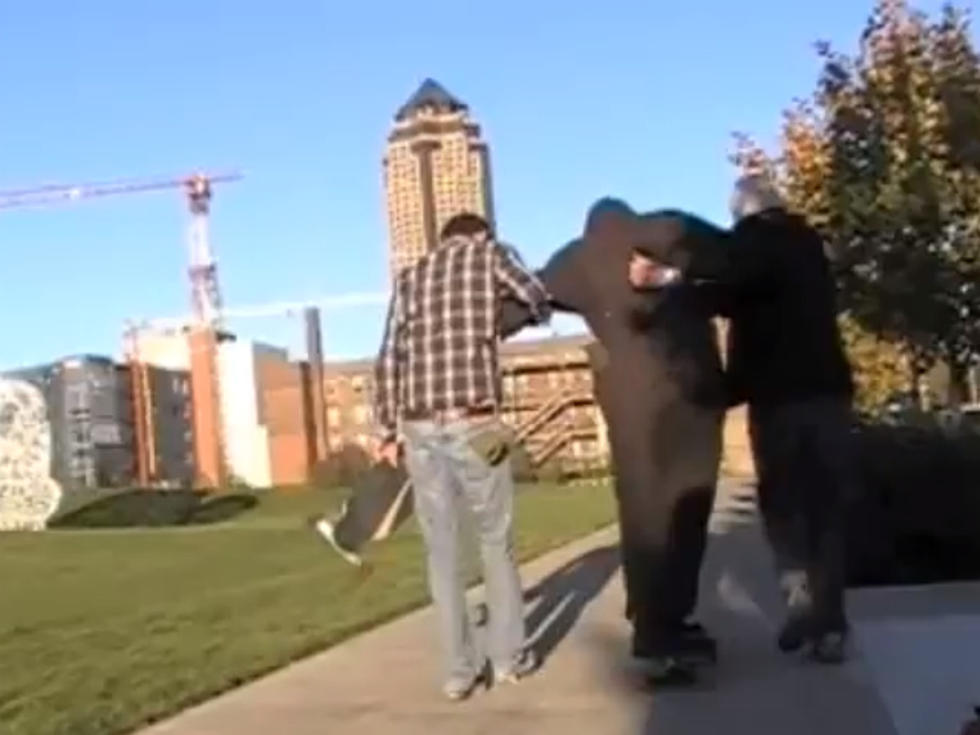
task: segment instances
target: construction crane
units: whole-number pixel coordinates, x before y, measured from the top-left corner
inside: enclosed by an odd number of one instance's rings
[[[8,209],[53,206],[102,197],[176,189],[182,189],[186,194],[191,217],[187,235],[189,255],[188,275],[190,280],[192,309],[200,324],[218,327],[220,322],[221,298],[217,275],[217,266],[210,243],[208,223],[213,184],[238,181],[243,177],[239,172],[216,174],[196,173],[189,176],[118,180],[71,185],[47,185],[25,189],[0,191],[0,210]]]
[[[243,177],[237,172],[217,174],[196,173],[189,176],[117,180],[73,185],[46,185],[25,189],[0,191],[0,210],[61,205],[94,198],[175,189],[184,190],[191,216],[187,232],[188,268],[191,296],[192,328],[188,338],[193,358],[190,365],[192,389],[201,400],[194,400],[194,431],[199,436],[204,432],[219,432],[215,438],[218,448],[222,443],[220,418],[216,413],[219,403],[216,364],[222,305],[216,262],[209,239],[209,219],[213,184],[238,181]],[[140,358],[136,332],[127,329],[126,350],[130,369],[137,450],[137,475],[142,485],[154,474],[153,465],[155,454],[152,450],[153,438],[152,415],[148,401],[150,393],[148,373]],[[224,473],[220,457],[224,455],[219,449],[216,460],[198,457],[199,473],[198,484],[223,485]],[[200,470],[202,464],[206,470],[202,478]]]

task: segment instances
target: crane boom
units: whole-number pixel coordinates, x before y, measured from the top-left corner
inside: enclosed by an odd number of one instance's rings
[[[216,488],[224,483],[225,471],[219,385],[216,366],[217,339],[221,324],[222,303],[217,274],[217,263],[211,248],[208,223],[213,184],[236,181],[242,178],[241,174],[233,172],[216,174],[195,173],[189,176],[114,180],[74,185],[49,184],[27,189],[0,191],[0,210],[64,204],[80,200],[116,195],[175,189],[181,189],[187,200],[191,217],[188,230],[189,274],[193,319],[188,337],[191,354],[190,374],[193,394],[192,413],[195,458],[199,485]],[[138,429],[135,436],[138,474],[141,484],[154,478],[155,450],[152,434],[153,409],[145,366],[139,353],[135,331],[128,331],[131,339],[127,339],[127,358],[132,370],[133,407]]]
[[[222,312],[223,318],[258,318],[270,316],[285,316],[294,315],[312,307],[321,308],[325,310],[336,310],[359,306],[382,305],[387,301],[387,294],[379,292],[355,292],[347,294],[327,296],[300,301],[271,303],[253,306],[225,308]],[[190,326],[196,323],[197,319],[193,314],[181,317],[149,319],[141,320],[135,323],[139,329],[177,329]]]
[[[136,193],[183,187],[189,188],[195,180],[204,179],[211,183],[221,183],[241,180],[242,176],[238,171],[218,174],[197,174],[192,176],[133,179],[124,179],[101,182],[93,182],[77,185],[66,185],[54,184],[25,189],[0,191],[0,209],[7,209],[55,205],[85,199],[128,193]]]

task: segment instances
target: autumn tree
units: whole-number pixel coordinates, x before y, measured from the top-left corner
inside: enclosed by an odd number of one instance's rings
[[[734,159],[744,168],[766,168],[780,182],[790,203],[821,229],[837,262],[851,355],[864,386],[877,385],[876,393],[909,381],[881,375],[879,369],[896,370],[906,362],[913,378],[940,360],[961,378],[980,352],[980,96],[980,63],[971,41],[967,14],[948,6],[934,22],[899,0],[879,0],[864,29],[857,53],[851,57],[818,43],[823,66],[813,96],[797,103],[785,114],[779,153],[769,157],[747,137],[739,138]],[[861,372],[873,369],[874,377]]]
[[[908,355],[900,343],[881,338],[861,326],[844,312],[840,317],[841,332],[845,348],[854,371],[856,408],[864,414],[874,416],[882,413],[897,395],[908,395],[912,386],[910,375]]]

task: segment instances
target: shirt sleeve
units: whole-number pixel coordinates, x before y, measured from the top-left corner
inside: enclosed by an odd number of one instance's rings
[[[499,302],[499,313],[500,335],[502,339],[506,339],[520,331],[527,326],[533,325],[534,319],[528,307],[512,296],[506,295]]]
[[[403,301],[400,280],[396,282],[389,305],[383,339],[375,367],[375,418],[383,441],[393,440],[397,437],[398,404],[400,389],[403,330]]]
[[[540,280],[532,273],[524,267],[513,248],[494,242],[494,274],[497,282],[503,286],[506,292],[528,306],[536,323],[546,322],[550,315],[550,301],[549,294]]]

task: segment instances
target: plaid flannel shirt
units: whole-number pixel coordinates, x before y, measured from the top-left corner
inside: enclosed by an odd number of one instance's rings
[[[375,371],[375,416],[384,440],[395,439],[399,419],[406,413],[417,415],[443,410],[499,406],[500,396],[498,307],[500,296],[508,292],[529,306],[538,324],[550,316],[549,297],[539,279],[524,268],[514,250],[493,240],[454,236],[397,275],[390,303],[384,336]]]

